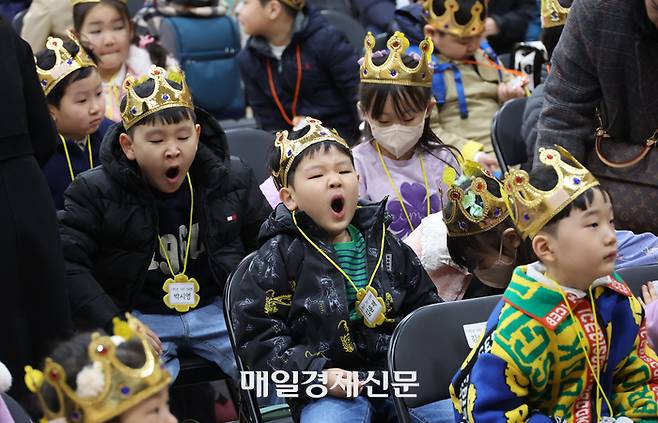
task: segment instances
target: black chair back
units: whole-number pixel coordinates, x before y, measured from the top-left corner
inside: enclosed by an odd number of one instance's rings
[[[363,49],[365,34],[366,36],[366,31],[360,22],[351,16],[334,10],[321,10],[320,12],[327,20],[332,25],[346,36],[351,45],[354,47],[356,52],[360,55]]]
[[[229,147],[230,153],[240,158],[248,164],[252,169],[258,182],[260,183],[267,179],[270,175],[267,166],[267,160],[269,152],[273,147],[275,136],[271,133],[259,129],[251,128],[238,128],[225,131]]]
[[[402,320],[396,328],[391,339],[388,355],[388,364],[391,375],[390,380],[394,380],[392,371],[416,371],[418,387],[409,389],[409,394],[415,394],[415,398],[406,398],[394,397],[395,405],[399,420],[404,423],[411,422],[407,408],[414,408],[433,402],[449,398],[449,386],[453,377],[471,350],[466,337],[464,325],[479,324],[487,321],[496,304],[501,300],[501,296],[493,296],[428,305],[416,310]]]
[[[17,13],[14,17],[11,23],[15,31],[18,35],[20,35],[22,31],[23,23],[24,18],[27,12],[27,8]]]
[[[492,121],[491,137],[495,154],[500,165],[503,173],[507,172],[510,166],[527,163],[528,159],[526,152],[526,146],[521,134],[521,130],[526,101],[527,97],[521,97],[506,102],[496,113]]]
[[[615,272],[625,281],[635,296],[642,299],[641,287],[650,281],[658,281],[658,264],[653,265],[641,266],[623,268]]]

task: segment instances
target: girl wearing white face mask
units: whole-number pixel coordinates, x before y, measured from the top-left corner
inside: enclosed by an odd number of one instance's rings
[[[403,54],[408,43],[402,33],[397,32],[388,41],[389,50],[372,53],[367,48],[360,70],[361,82],[359,96],[359,107],[366,122],[370,140],[353,149],[356,170],[360,178],[360,197],[365,200],[379,201],[388,196],[387,209],[393,219],[389,229],[403,239],[420,224],[421,220],[430,214],[442,210],[447,188],[440,177],[447,166],[458,169],[457,150],[443,144],[429,128],[429,118],[434,102],[431,90],[432,73],[427,53],[422,57]],[[425,39],[419,48],[426,53],[431,50],[431,40]]]

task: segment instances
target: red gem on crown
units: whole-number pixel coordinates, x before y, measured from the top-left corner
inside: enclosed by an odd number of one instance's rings
[[[551,160],[553,159],[553,155],[552,154],[548,154],[546,155],[547,159]]]
[[[59,374],[57,370],[53,369],[49,372],[49,375],[50,379],[54,381],[58,379]]]
[[[515,182],[517,185],[521,185],[523,182],[523,178],[519,175],[518,174],[515,178]]]

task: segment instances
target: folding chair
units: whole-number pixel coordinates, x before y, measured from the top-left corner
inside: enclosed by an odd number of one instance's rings
[[[247,365],[243,362],[238,352],[239,346],[237,345],[232,316],[232,305],[237,301],[238,286],[241,282],[253,259],[256,253],[253,252],[243,259],[234,272],[229,277],[226,284],[224,294],[224,316],[229,336],[233,349],[238,371],[241,372],[249,370]],[[246,416],[242,416],[250,423],[285,423],[292,422],[290,415],[290,410],[286,404],[270,406],[260,409],[258,405],[257,398],[254,390],[240,391],[241,403],[241,410],[246,411]]]
[[[391,339],[388,354],[388,364],[391,375],[390,380],[394,380],[394,371],[416,371],[418,387],[410,388],[408,393],[416,396],[412,398],[393,397],[399,421],[403,423],[411,422],[408,409],[449,398],[449,386],[453,377],[471,350],[468,343],[467,334],[480,329],[484,331],[484,324],[495,307],[502,299],[500,295],[429,305],[419,308],[403,319],[396,328]]]
[[[507,172],[510,166],[527,163],[528,159],[526,152],[526,146],[521,134],[521,128],[523,121],[523,114],[525,109],[526,97],[521,97],[506,102],[495,114],[492,121],[491,137],[495,154],[500,165],[503,173]]]
[[[658,264],[655,265],[640,266],[623,268],[615,272],[627,283],[627,284],[635,296],[642,299],[641,287],[650,281],[658,280]]]
[[[229,150],[231,154],[240,158],[246,162],[253,170],[258,182],[261,183],[270,176],[267,167],[267,160],[269,152],[273,147],[275,136],[271,133],[260,129],[244,127],[228,130],[225,132],[229,146]]]

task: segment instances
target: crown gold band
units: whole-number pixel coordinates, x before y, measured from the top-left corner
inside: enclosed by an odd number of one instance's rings
[[[542,28],[548,28],[562,26],[566,23],[570,7],[565,7],[560,4],[559,0],[541,0],[541,23]]]
[[[48,95],[53,88],[62,80],[76,70],[88,67],[92,67],[96,68],[96,65],[78,41],[76,37],[69,30],[68,37],[78,46],[78,53],[73,57],[64,46],[64,42],[61,38],[48,37],[46,44],[46,49],[53,51],[55,58],[55,63],[53,67],[49,69],[42,69],[37,64],[36,69],[40,83],[45,94]]]
[[[482,1],[478,0],[470,7],[470,20],[465,24],[460,24],[456,18],[457,11],[464,7],[458,0],[424,0],[423,5],[426,22],[437,30],[454,35],[461,38],[477,36],[483,33],[486,17],[486,6]],[[433,4],[436,1],[444,1],[445,11],[442,15],[438,16],[434,13]]]

